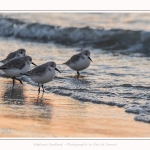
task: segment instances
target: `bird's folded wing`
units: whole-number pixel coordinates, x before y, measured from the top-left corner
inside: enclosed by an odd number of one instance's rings
[[[16,52],[11,52],[6,58],[7,60],[10,59],[14,58],[16,56]]]
[[[77,55],[73,55],[66,63],[63,64],[69,65],[70,63],[74,63],[80,59],[81,55],[79,54],[75,54]]]
[[[47,68],[42,65],[40,66],[38,66],[30,71],[29,71],[24,75],[31,76],[41,76],[45,73]]]
[[[0,69],[14,69],[12,68],[18,69],[22,69],[25,65],[25,61],[24,61],[21,59],[15,58],[17,59],[13,59],[11,60],[7,63],[1,66],[0,65]]]

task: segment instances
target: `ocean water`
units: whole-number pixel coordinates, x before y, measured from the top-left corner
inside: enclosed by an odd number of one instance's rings
[[[4,59],[7,55],[7,54],[20,48],[26,49],[28,55],[32,56],[34,63],[39,65],[48,61],[56,61],[57,67],[62,73],[57,73],[54,81],[45,84],[46,91],[71,97],[82,102],[89,102],[97,104],[106,104],[106,105],[122,107],[128,113],[135,113],[135,120],[150,123],[150,72],[149,68],[150,64],[150,13],[92,13],[94,12],[86,13],[63,13],[59,12],[55,13],[50,12],[48,13],[41,12],[39,13],[0,13],[0,60]],[[84,49],[88,49],[91,53],[91,57],[93,61],[90,66],[90,67],[85,70],[81,71],[81,78],[79,79],[75,78],[76,72],[61,63],[66,62],[72,55],[77,53]],[[35,86],[37,85],[26,76],[21,76],[23,81]],[[3,72],[1,72],[1,77],[3,77]]]

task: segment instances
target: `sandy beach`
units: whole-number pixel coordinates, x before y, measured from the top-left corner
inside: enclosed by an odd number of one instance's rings
[[[20,85],[17,81],[14,89],[12,89],[12,80],[7,78],[2,78],[1,76],[0,81],[0,119],[0,137],[37,137],[37,138],[44,137],[56,138],[57,137],[74,137],[78,138],[83,137],[96,137],[100,138],[107,137],[111,138],[122,137],[150,137],[150,125],[146,123],[134,121],[134,114],[129,114],[124,112],[124,109],[116,107],[117,106],[112,107],[105,105],[98,105],[91,103],[85,102],[81,102],[68,97],[45,92],[43,96],[41,92],[38,96],[37,87],[28,84],[24,82],[24,85]]]

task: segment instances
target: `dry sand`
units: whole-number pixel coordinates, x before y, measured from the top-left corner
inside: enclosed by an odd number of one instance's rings
[[[83,137],[92,138],[96,137],[101,138],[106,137],[110,138],[133,137],[150,137],[150,124],[134,121],[134,115],[132,114],[125,113],[123,108],[115,107],[84,102],[84,103],[65,96],[61,96],[50,93],[45,93],[42,97],[42,93],[38,96],[37,88],[24,82],[24,85],[20,85],[18,81],[13,90],[11,89],[12,84],[12,80],[10,79],[0,77],[0,134],[1,137],[48,137],[53,137],[51,138],[60,137],[74,137],[79,138]]]

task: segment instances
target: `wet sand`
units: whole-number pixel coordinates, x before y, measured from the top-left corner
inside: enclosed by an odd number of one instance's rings
[[[37,87],[28,84],[24,82],[24,85],[20,85],[18,81],[16,81],[15,89],[12,89],[12,80],[10,79],[0,77],[0,133],[0,137],[38,137],[36,138],[44,137],[48,137],[52,138],[59,137],[74,137],[78,138],[82,137],[86,138],[87,137],[93,138],[94,137],[100,138],[107,137],[111,138],[132,137],[150,137],[150,124],[134,121],[134,115],[132,114],[125,113],[123,108],[113,107],[112,106],[100,105],[84,102],[84,103],[65,96],[56,95],[51,93],[46,93],[38,95]]]

